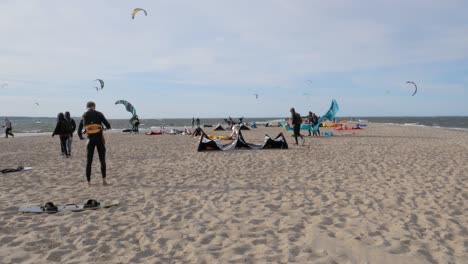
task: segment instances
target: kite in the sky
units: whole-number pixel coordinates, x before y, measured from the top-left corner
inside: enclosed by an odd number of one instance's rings
[[[259,94],[252,94],[255,95],[256,99],[260,98],[259,97]]]
[[[101,91],[104,87],[104,81],[101,79],[97,79],[94,81],[99,81],[100,85],[100,86]],[[100,88],[96,87],[97,90]]]
[[[34,103],[38,106],[39,106],[39,103],[38,102]]]
[[[118,105],[116,104],[122,104],[127,108],[125,109],[133,115],[131,116],[136,116],[136,110],[133,106],[132,104],[127,101],[123,100],[119,100],[114,104]]]
[[[418,89],[417,85],[415,85],[417,84],[411,81],[407,81],[406,83],[409,83],[414,85],[415,89],[413,94],[411,95],[413,96],[417,93]]]
[[[9,83],[6,82],[2,83],[1,87],[4,88],[2,89],[8,88],[8,84]]]
[[[147,14],[146,10],[145,10],[141,8],[135,8],[132,13],[132,19],[134,19],[137,13],[141,11],[145,12],[144,13],[146,17],[147,15]]]

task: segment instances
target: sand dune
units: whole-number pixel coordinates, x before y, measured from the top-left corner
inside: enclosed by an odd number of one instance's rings
[[[32,171],[0,175],[0,263],[392,263],[466,263],[468,246],[468,188],[468,133],[428,128],[395,126],[373,124],[363,131],[337,131],[335,137],[306,138],[306,146],[294,146],[288,135],[289,150],[243,150],[228,152],[196,152],[198,141],[186,136],[108,134],[108,180],[113,185],[105,187],[100,184],[99,163],[96,155],[93,170],[93,187],[87,188],[84,174],[85,142],[75,137],[73,159],[65,160],[59,157],[59,139],[42,136],[0,140],[0,158],[2,167],[22,165],[35,167]],[[16,212],[19,206],[38,205],[50,201],[57,203],[83,202],[91,198],[102,200],[118,199],[121,204],[112,208],[77,213],[65,212],[49,215],[20,214]],[[261,143],[264,133],[274,136],[282,130],[278,128],[260,128],[243,134],[248,142]]]

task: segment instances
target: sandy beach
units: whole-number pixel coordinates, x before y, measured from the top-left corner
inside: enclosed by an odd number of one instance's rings
[[[93,167],[92,186],[87,188],[84,172],[85,162],[85,142],[74,136],[73,157],[67,160],[60,157],[59,139],[43,136],[0,139],[1,167],[32,166],[34,170],[0,175],[0,263],[391,263],[467,263],[468,239],[468,132],[429,128],[372,124],[363,131],[336,131],[334,137],[306,138],[306,146],[295,146],[289,133],[287,137],[290,146],[289,150],[239,150],[228,152],[197,152],[198,141],[188,136],[155,135],[112,133],[107,134],[107,157],[109,186],[102,186],[97,153]],[[121,201],[119,206],[93,211],[35,215],[17,213],[18,207],[43,204],[49,201],[59,204],[84,202],[89,199]],[[275,137],[283,128],[259,128],[243,133],[248,142],[261,143],[265,133]],[[205,132],[215,134],[208,127]],[[220,135],[230,134],[216,131]]]

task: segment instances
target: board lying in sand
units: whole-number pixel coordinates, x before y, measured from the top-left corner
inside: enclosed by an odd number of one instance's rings
[[[118,205],[119,201],[116,200],[110,201],[99,202],[95,200],[89,200],[84,204],[77,204],[55,205],[50,202],[47,203],[43,206],[35,206],[19,208],[18,212],[27,213],[49,213],[47,214],[57,213],[62,211],[67,210],[74,212],[78,212],[88,210],[94,210],[102,208],[106,208]]]
[[[144,134],[148,135],[160,135],[163,133],[160,131],[151,131]]]
[[[118,205],[119,203],[119,201],[117,200],[101,202],[99,202],[95,200],[89,200],[84,204],[80,205],[76,205],[76,207],[72,207],[71,210],[71,211],[76,212],[88,210],[94,210],[102,208],[106,208]]]
[[[23,171],[31,170],[33,168],[31,167],[25,167],[19,166],[16,168],[9,168],[0,170],[2,174],[3,173],[9,173]]]

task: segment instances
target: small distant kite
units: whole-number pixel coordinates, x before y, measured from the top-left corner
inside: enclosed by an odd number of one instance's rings
[[[97,79],[94,81],[99,81],[100,85],[100,86],[101,91],[104,87],[104,81],[101,79]],[[99,88],[97,87],[95,87],[98,92]]]
[[[141,11],[145,12],[144,13],[146,17],[147,15],[147,14],[146,10],[145,10],[141,8],[135,8],[132,13],[132,19],[134,19],[137,13]]]
[[[1,87],[4,88],[2,89],[8,88],[8,84],[9,83],[6,82],[2,83]]]
[[[406,83],[411,84],[413,84],[415,88],[414,93],[411,95],[413,96],[417,93],[418,89],[417,85],[415,85],[417,84],[411,81],[407,81]]]
[[[259,97],[259,94],[252,94],[255,95],[256,99],[260,98]]]
[[[37,107],[38,106],[41,105],[37,102],[35,103]]]

